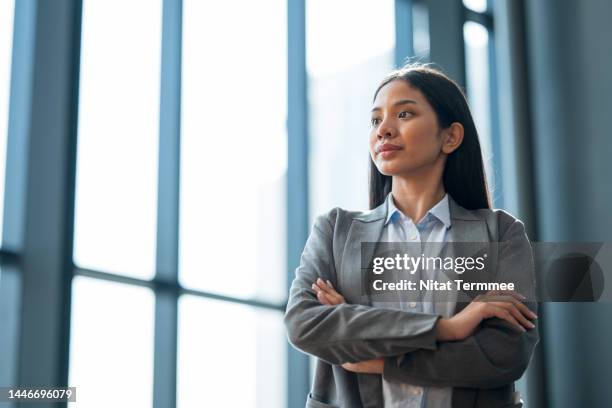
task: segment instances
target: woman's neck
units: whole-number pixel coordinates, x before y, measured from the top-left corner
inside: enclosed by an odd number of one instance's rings
[[[443,198],[446,192],[445,191],[441,178],[437,177],[433,180],[428,177],[411,177],[393,176],[392,187],[392,193],[395,205],[401,212],[412,219],[415,224],[419,222],[431,208]]]

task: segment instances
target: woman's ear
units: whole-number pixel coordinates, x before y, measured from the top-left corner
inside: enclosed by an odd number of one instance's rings
[[[444,137],[442,147],[442,151],[447,154],[450,154],[460,146],[463,140],[464,134],[464,128],[462,124],[458,122],[453,122],[448,128],[444,130]]]

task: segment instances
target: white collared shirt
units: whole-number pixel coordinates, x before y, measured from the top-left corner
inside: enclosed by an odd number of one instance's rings
[[[380,242],[406,242],[421,243],[421,250],[425,242],[448,242],[448,231],[451,226],[449,202],[447,194],[427,212],[425,216],[416,224],[396,207],[391,193],[389,193],[387,215]],[[452,387],[424,387],[398,382],[389,382],[383,376],[383,395],[385,408],[451,408]],[[390,307],[417,313],[439,314],[445,317],[450,317],[454,313],[455,303],[450,301],[435,303],[431,301],[434,294],[430,291],[421,293],[422,302],[402,301],[400,294],[396,302],[373,302],[373,306]],[[436,271],[421,270],[421,279],[433,279]],[[438,254],[427,253],[430,257]]]

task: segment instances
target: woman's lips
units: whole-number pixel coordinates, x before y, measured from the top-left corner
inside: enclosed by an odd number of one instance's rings
[[[382,151],[381,150],[380,155],[383,159],[387,159],[391,157],[399,151],[398,149],[393,149],[395,150],[390,150]]]
[[[395,153],[401,149],[401,147],[399,146],[394,145],[390,144],[385,144],[380,146],[378,150],[380,155],[383,159],[386,159],[392,157]]]

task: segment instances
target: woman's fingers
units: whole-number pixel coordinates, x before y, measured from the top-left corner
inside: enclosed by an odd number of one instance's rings
[[[326,293],[330,294],[330,295],[334,294],[338,294],[337,293],[331,284],[329,284],[324,281],[320,278],[317,278],[316,282],[315,283],[318,287]]]
[[[344,298],[335,290],[329,281],[325,282],[322,279],[318,278],[316,282],[312,284],[312,288],[317,295],[317,299],[323,304],[328,305],[337,305],[345,302]]]
[[[496,305],[505,309],[524,327],[528,329],[532,329],[536,327],[532,322],[527,319],[521,310],[519,310],[518,305],[513,303],[507,302],[495,302],[495,306]]]
[[[343,296],[338,293],[333,287],[330,281],[325,282],[320,278],[318,278],[315,284],[319,289],[325,293],[328,299],[334,304],[338,304],[345,303]]]
[[[516,302],[515,305],[521,312],[522,314],[531,319],[537,319],[537,315],[527,307],[524,303],[520,302]]]
[[[491,307],[494,309],[489,309],[489,313],[493,313],[495,317],[499,317],[500,309],[504,311],[503,314],[503,319],[508,321],[513,324],[520,324],[522,331],[526,331],[523,329],[532,329],[536,326],[528,320],[516,306],[516,305],[510,302],[504,301],[506,302],[487,302],[487,308]]]
[[[518,293],[511,294],[507,291],[494,291],[484,294],[478,295],[470,304],[459,313],[448,320],[448,325],[443,319],[439,325],[439,330],[443,339],[448,333],[452,333],[450,337],[460,340],[470,335],[482,320],[495,317],[507,321],[514,328],[521,333],[529,329],[535,328],[535,326],[529,319],[538,317],[524,304],[523,304]],[[444,329],[453,328],[453,330],[441,330],[440,328]]]
[[[334,304],[331,299],[329,299],[325,292],[316,286],[318,285],[313,284],[312,287],[316,294],[317,298],[320,302],[321,304],[326,305],[332,305]]]
[[[356,363],[345,363],[341,366],[348,371],[359,373],[378,374],[382,374],[384,369],[384,358],[377,358],[379,359],[369,360],[365,361]]]
[[[336,305],[344,303],[344,302],[343,298],[334,297],[327,293],[321,292],[321,296],[325,298],[327,302],[326,304],[332,305]]]
[[[525,332],[525,329],[505,307],[499,307],[494,304],[487,305],[491,308],[491,312],[494,316],[507,321],[520,332]]]
[[[533,312],[521,301],[517,300],[517,298],[512,296],[504,295],[495,295],[491,296],[486,296],[484,301],[493,302],[503,302],[512,304],[525,316],[530,319],[536,319],[537,315]]]
[[[325,305],[333,305],[333,303],[328,299],[326,295],[323,291],[319,291],[317,294],[317,298],[320,302],[321,303]]]

